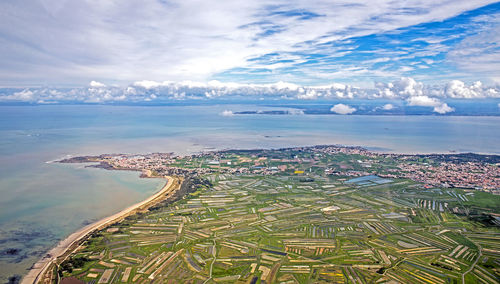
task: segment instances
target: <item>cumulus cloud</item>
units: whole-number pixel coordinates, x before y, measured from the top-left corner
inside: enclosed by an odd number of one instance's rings
[[[455,109],[451,107],[450,107],[445,103],[443,103],[439,105],[434,107],[433,110],[435,112],[441,114],[445,114],[449,112],[453,112]]]
[[[289,109],[291,110],[287,110],[287,114],[294,115],[303,115],[305,114],[303,110],[297,109]]]
[[[89,85],[92,87],[98,88],[102,88],[107,86],[106,85],[100,82],[95,81],[91,81]]]
[[[375,94],[376,97],[390,98],[396,98],[416,96],[422,96],[424,93],[424,84],[417,81],[412,78],[407,77],[403,77],[398,80],[388,83],[376,83],[375,86],[377,91]]]
[[[26,89],[21,91],[12,93],[13,94],[2,96],[0,96],[0,100],[9,101],[15,101],[30,102],[36,100],[35,93],[28,89]]]
[[[317,86],[307,86],[284,82],[265,84],[250,84],[213,81],[206,82],[184,81],[177,82],[169,81],[160,82],[147,80],[134,82],[126,86],[107,86],[95,81],[91,82],[90,86],[77,88],[54,88],[0,89],[0,101],[42,102],[75,102],[102,103],[127,101],[128,102],[156,102],[160,103],[172,100],[244,99],[261,99],[331,100],[370,99],[379,99],[399,101],[406,101],[409,106],[421,106],[436,107],[436,112],[450,112],[449,108],[441,107],[446,99],[469,99],[474,100],[488,98],[500,98],[500,85],[486,86],[479,81],[469,85],[457,79],[441,85],[427,85],[410,78],[401,78],[387,83],[376,83],[373,88],[363,88],[350,85],[335,83]],[[395,106],[390,103],[378,109],[389,110]]]
[[[462,81],[458,80],[452,80],[442,85],[426,85],[411,78],[403,77],[390,83],[376,83],[373,97],[382,98],[396,99],[425,96],[438,97],[456,99],[469,99],[492,98],[500,98],[500,88],[498,85],[494,86],[484,86],[481,81],[477,81],[469,85]]]
[[[356,110],[356,108],[343,104],[336,104],[329,110],[332,112],[343,115],[350,114],[354,113]]]
[[[384,110],[390,110],[394,109],[394,105],[392,104],[386,104],[381,108]]]
[[[433,111],[437,113],[442,114],[453,112],[455,109],[441,100],[445,99],[473,99],[496,98],[500,98],[500,90],[499,86],[484,86],[479,80],[469,85],[462,81],[458,80],[453,80],[443,85],[425,85],[410,78],[402,78],[390,83],[380,83],[376,84],[377,93],[374,96],[379,97],[406,100],[409,106],[420,106],[433,107]]]
[[[373,111],[383,110],[385,111],[389,111],[394,109],[396,107],[392,104],[388,103],[389,104],[386,104],[382,106],[378,106],[374,108],[373,107]]]
[[[450,107],[445,103],[436,98],[431,98],[427,96],[417,96],[415,97],[410,97],[407,101],[409,106],[416,106],[433,107],[433,112],[440,113],[438,114],[443,114],[454,111],[454,108]]]
[[[321,93],[318,92],[314,89],[308,89],[304,91],[299,93],[297,96],[299,99],[309,99],[307,100],[317,99],[320,95],[321,97]]]
[[[484,87],[481,81],[477,81],[468,86],[463,82],[459,80],[452,80],[445,86],[444,91],[445,96],[451,98],[473,99],[480,98],[484,98],[489,97],[496,98],[500,97],[500,93],[498,88],[492,87]]]
[[[156,92],[169,95],[178,98],[192,98],[194,97],[215,98],[227,96],[264,97],[297,98],[297,99],[312,100],[322,98],[348,98],[361,97],[366,91],[352,86],[335,83],[330,85],[318,86],[301,86],[296,84],[279,81],[281,82],[266,84],[248,84],[228,82],[222,82],[213,80],[206,83],[190,81],[173,82],[169,81],[160,82],[150,81],[141,81],[135,82],[131,85],[136,91],[141,90],[148,92]]]
[[[407,101],[409,106],[418,106],[433,107],[438,105],[442,103],[441,102],[439,99],[435,98],[431,98],[427,96],[416,96],[414,97],[409,97]]]
[[[141,81],[138,81],[133,83],[133,86],[137,87],[141,87],[145,89],[150,89],[158,87],[162,85],[168,85],[168,83],[161,83],[153,81],[145,80]]]
[[[234,115],[233,111],[229,110],[223,110],[225,111],[221,112],[221,115],[227,117],[234,116]]]

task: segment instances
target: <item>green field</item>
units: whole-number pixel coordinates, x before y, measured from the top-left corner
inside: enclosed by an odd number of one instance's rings
[[[200,176],[208,182],[197,186],[181,200],[158,207],[145,214],[135,215],[94,235],[60,267],[60,275],[94,283],[365,283],[401,282],[406,283],[462,283],[462,277],[469,283],[498,283],[500,262],[500,229],[477,217],[490,213],[498,213],[499,198],[489,193],[451,188],[426,188],[420,183],[407,179],[347,176],[348,171],[362,171],[366,157],[361,155],[333,154],[319,154],[315,152],[284,150],[267,153],[265,159],[257,152],[228,152],[223,157],[203,156],[176,159],[171,165],[178,167],[214,169]],[[381,159],[373,168],[377,173],[395,165],[394,161]],[[222,164],[213,162],[216,158],[227,168],[246,167],[249,171],[229,173],[222,168]],[[336,168],[346,171],[346,175],[326,173],[325,168]],[[274,170],[263,173],[263,168]],[[287,166],[275,171],[274,167]]]

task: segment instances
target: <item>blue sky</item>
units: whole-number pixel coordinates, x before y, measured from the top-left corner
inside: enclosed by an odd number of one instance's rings
[[[360,36],[350,36],[357,33],[369,33],[361,28],[354,27],[336,33],[338,40],[325,41],[320,37],[316,40],[303,43],[293,51],[268,53],[248,59],[248,66],[234,68],[215,75],[216,79],[245,82],[251,80],[266,82],[279,80],[289,74],[297,80],[310,84],[323,84],[328,81],[338,81],[357,84],[391,80],[401,77],[410,77],[431,83],[457,79],[467,81],[483,80],[490,83],[498,82],[500,73],[500,47],[499,40],[500,4],[499,2],[463,12],[438,21],[431,21],[384,31],[378,31]],[[305,21],[315,17],[325,17],[312,12],[292,10],[278,14],[283,17],[298,18]],[[266,23],[261,38],[280,31],[286,27],[278,27]],[[400,14],[412,14],[427,13],[426,9],[399,9]],[[383,15],[373,17],[374,25],[381,24],[385,21]]]
[[[500,98],[500,2],[484,0],[421,0],[415,1],[363,0],[270,0],[254,1],[136,0],[82,1],[58,0],[19,0],[0,2],[0,101],[41,101],[80,100],[84,101],[153,100],[163,96],[175,99],[198,97],[210,98],[237,94],[264,95],[301,99],[350,98],[370,98],[399,99],[411,104],[449,109],[441,105],[446,98],[482,99]]]
[[[156,0],[134,1],[116,1],[21,0],[1,2],[0,33],[0,86],[82,86],[93,80],[111,84],[126,84],[140,80],[169,81],[189,80],[203,82],[214,80],[244,83],[271,83],[282,81],[298,84],[322,85],[334,82],[370,86],[376,81],[387,82],[402,77],[411,77],[426,83],[440,83],[455,79],[471,83],[478,80],[488,84],[498,83],[500,79],[500,2],[481,0],[438,1],[434,0],[406,1],[379,0],[367,1],[306,1],[302,0],[230,1]]]

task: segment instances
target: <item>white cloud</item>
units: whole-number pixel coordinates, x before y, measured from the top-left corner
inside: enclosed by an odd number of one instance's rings
[[[159,82],[150,80],[138,81],[124,87],[110,86],[102,86],[97,82],[92,83],[90,87],[80,88],[33,88],[20,90],[10,89],[0,89],[0,101],[19,101],[34,102],[38,101],[51,102],[89,102],[102,103],[116,101],[140,102],[144,101],[163,102],[170,100],[209,99],[227,98],[236,99],[244,98],[263,99],[335,100],[358,99],[385,99],[407,101],[408,105],[436,107],[441,105],[445,99],[467,99],[500,98],[500,86],[486,86],[479,82],[469,85],[457,80],[441,85],[426,85],[411,78],[402,78],[388,83],[376,83],[374,88],[361,88],[349,85],[334,83],[318,86],[304,86],[283,82],[268,84],[253,84],[231,83],[216,81],[203,82],[187,81],[176,82],[168,81]],[[388,104],[382,109],[387,110],[395,105]]]
[[[220,114],[223,116],[227,117],[234,116],[234,115],[233,111],[229,110],[225,110]]]
[[[445,103],[441,103],[443,104],[434,107],[433,111],[437,113],[444,114],[449,112],[453,112],[455,109],[451,107],[450,107]]]
[[[100,82],[95,81],[91,81],[89,85],[92,87],[101,88],[106,87],[106,85]]]
[[[408,66],[407,66],[403,66],[401,67],[397,70],[401,73],[413,71],[416,68]]]
[[[378,91],[377,97],[394,98],[408,97],[415,96],[422,96],[424,91],[424,85],[421,83],[416,81],[412,78],[407,77],[403,77],[398,80],[388,83],[376,83],[375,87]]]
[[[387,111],[395,109],[395,106],[393,104],[387,103],[389,104],[386,104],[382,106],[378,106],[372,109],[374,110],[371,111],[375,111],[382,110]]]
[[[411,97],[407,99],[407,101],[408,105],[412,106],[416,106],[433,107],[433,112],[443,114],[454,111],[454,108],[450,107],[445,103],[436,98],[431,98],[427,96],[417,96],[415,97]]]
[[[305,92],[301,93],[297,96],[300,99],[317,99],[320,95],[321,97],[321,93],[314,89],[307,89]]]
[[[4,96],[0,96],[0,100],[9,101],[18,101],[27,102],[40,100],[36,98],[35,93],[28,89],[26,89],[21,91],[17,92],[12,93],[14,94]]]
[[[394,105],[390,104],[386,104],[381,108],[384,110],[390,110],[394,109]]]
[[[355,112],[356,110],[357,109],[344,104],[335,104],[330,110],[330,111],[335,113],[344,115],[347,114],[351,114]]]
[[[141,87],[147,89],[149,89],[161,86],[163,84],[154,81],[144,80],[140,81],[138,81],[133,83],[133,86],[137,87]]]
[[[166,80],[191,80],[208,81],[214,75],[232,68],[244,68],[259,65],[249,59],[272,53],[305,52],[315,48],[329,46],[331,41],[384,33],[424,23],[443,20],[494,2],[490,0],[455,0],[451,6],[449,1],[423,0],[405,4],[405,9],[390,0],[367,1],[363,0],[339,1],[272,0],[254,1],[241,0],[225,1],[205,1],[183,0],[161,1],[155,0],[133,1],[61,1],[46,6],[47,1],[0,1],[0,10],[5,12],[0,20],[0,32],[3,36],[0,48],[0,83],[27,82],[34,84],[39,82],[85,84],[91,79],[118,82],[127,82],[145,79],[160,81]],[[290,64],[282,61],[265,64],[270,70]],[[329,55],[336,56],[350,52],[345,50],[339,50]],[[333,73],[318,67],[317,72],[326,75]],[[303,15],[289,15],[291,11],[303,11]],[[303,62],[300,56],[293,62]]]
[[[376,83],[375,86],[376,91],[373,96],[377,98],[404,99],[406,98],[428,96],[426,97],[442,97],[456,99],[469,99],[492,98],[500,98],[500,85],[492,86],[484,86],[482,82],[477,81],[469,85],[459,80],[453,80],[443,85],[426,85],[411,78],[403,77],[398,80],[388,83]]]
[[[294,91],[301,87],[302,86],[300,86],[296,84],[280,81],[273,85],[277,90],[290,90]]]
[[[303,115],[305,114],[303,110],[297,109],[291,109],[287,111],[288,114],[293,115]]]
[[[34,93],[32,91],[28,90],[22,90],[24,91],[14,93],[13,96],[18,99],[24,101],[29,101],[34,99]]]
[[[427,96],[417,96],[413,97],[409,97],[407,101],[409,106],[419,106],[434,107],[441,104],[441,102],[439,99],[435,98],[431,98]]]
[[[446,86],[444,91],[446,96],[452,98],[464,98],[468,99],[475,98],[483,98],[489,96],[488,92],[495,91],[494,89],[488,90],[490,89],[483,89],[482,82],[478,81],[475,82],[469,86],[468,86],[463,82],[459,80],[451,80]],[[489,95],[494,95],[493,93]]]
[[[486,77],[493,81],[500,79],[500,54],[500,12],[476,17],[474,28],[475,32],[463,39],[459,44],[455,45],[451,51],[446,56],[447,61],[455,65],[458,69],[469,73],[473,72],[477,76]]]

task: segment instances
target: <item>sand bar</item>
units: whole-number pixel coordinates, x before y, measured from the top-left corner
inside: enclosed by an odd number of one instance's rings
[[[166,176],[167,181],[163,188],[159,191],[145,200],[135,204],[113,215],[107,217],[88,225],[73,233],[63,240],[55,247],[50,250],[45,256],[36,263],[35,263],[26,276],[24,276],[21,283],[24,284],[38,283],[41,278],[54,261],[71,250],[75,249],[74,245],[94,231],[102,229],[122,219],[135,213],[137,209],[142,210],[160,201],[173,194],[178,186],[173,186],[178,179]]]

